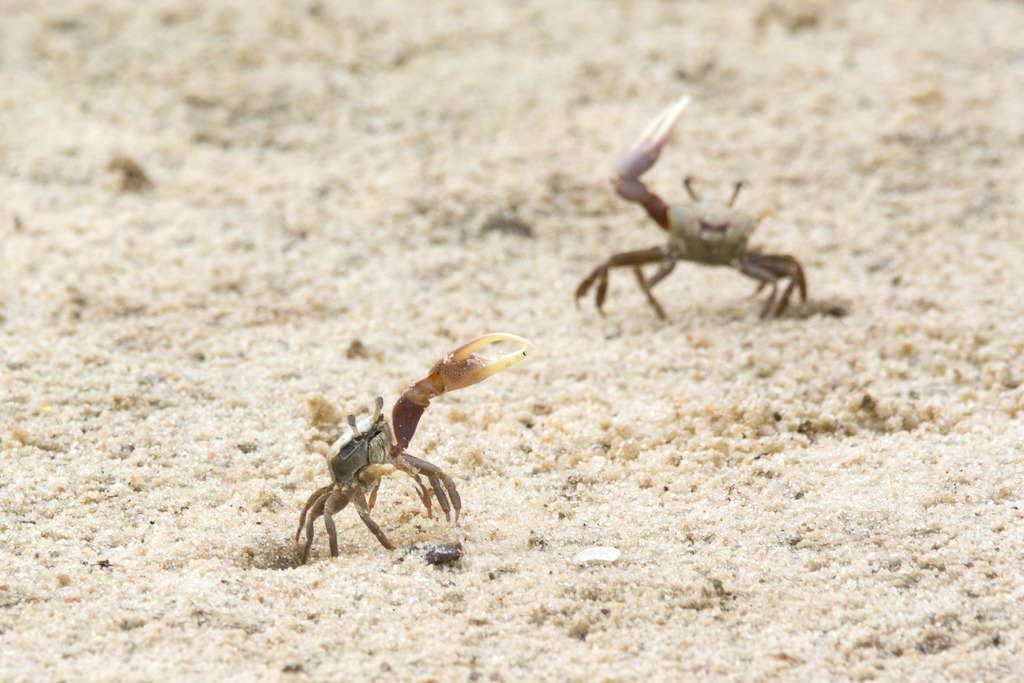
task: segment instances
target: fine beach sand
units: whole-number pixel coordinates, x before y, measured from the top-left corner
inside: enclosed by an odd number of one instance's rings
[[[202,2],[185,0],[46,3],[4,0],[0,12],[0,680],[603,680],[742,679],[1021,680],[1024,664],[1024,3],[992,0],[756,0],[752,2]],[[410,449],[453,475],[465,506],[459,526],[428,518],[397,480],[385,480],[373,515],[399,550],[383,550],[351,509],[337,516],[341,556],[332,560],[321,522],[308,565],[298,566],[294,530],[306,496],[328,481],[322,454],[349,412],[365,414],[379,393],[388,406],[444,352],[486,331],[515,332],[536,344],[532,357],[486,382],[435,400]],[[810,297],[777,320],[760,321],[754,281],[733,270],[683,264],[655,290],[669,317],[659,321],[628,271],[613,271],[603,318],[590,297],[573,306],[576,284],[610,253],[661,245],[665,235],[608,185],[610,168],[657,112],[686,92],[694,100],[647,182],[668,201],[682,201],[685,174],[707,198],[727,198],[736,179],[748,182],[736,205],[761,219],[751,244],[797,257],[806,267]],[[431,543],[460,542],[462,559],[438,567],[425,562]],[[577,564],[576,554],[595,545],[620,549],[617,561]]]

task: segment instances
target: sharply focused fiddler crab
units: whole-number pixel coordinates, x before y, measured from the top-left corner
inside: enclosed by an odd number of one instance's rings
[[[332,482],[314,492],[308,499],[300,516],[295,539],[297,544],[304,529],[307,537],[301,552],[300,563],[305,564],[312,544],[315,520],[323,515],[332,557],[338,557],[337,533],[333,517],[351,502],[364,523],[384,547],[392,551],[395,547],[370,515],[375,503],[381,476],[402,473],[412,478],[416,491],[431,516],[430,492],[424,487],[420,474],[429,481],[438,503],[449,521],[452,508],[457,525],[462,503],[452,479],[438,467],[406,452],[422,414],[431,400],[445,393],[476,384],[525,358],[534,349],[531,343],[512,334],[490,333],[472,340],[451,351],[436,362],[425,377],[409,385],[394,405],[390,422],[382,415],[383,399],[378,396],[372,416],[357,419],[350,413],[348,420],[351,431],[338,438],[330,447],[327,454],[327,466]],[[472,353],[484,346],[501,341],[513,342],[520,347],[516,350],[491,359]]]
[[[761,311],[761,318],[777,317],[787,309],[794,288],[798,289],[802,300],[806,301],[806,280],[800,263],[790,255],[764,254],[747,248],[747,240],[757,225],[753,218],[732,208],[743,183],[737,182],[729,202],[724,205],[699,199],[692,188],[689,176],[683,182],[692,202],[670,206],[645,186],[640,177],[654,165],[690,101],[689,96],[684,96],[652,121],[636,144],[615,166],[612,181],[617,193],[624,198],[641,204],[652,219],[668,233],[668,246],[615,254],[594,269],[580,284],[575,293],[577,302],[597,283],[595,301],[600,312],[606,296],[610,268],[632,267],[640,287],[660,318],[667,317],[650,290],[673,271],[677,261],[691,261],[708,265],[734,267],[759,282],[756,294],[769,285],[771,292]],[[648,279],[641,270],[645,264],[660,264],[660,268]],[[777,296],[777,281],[786,278],[790,280],[781,295]]]

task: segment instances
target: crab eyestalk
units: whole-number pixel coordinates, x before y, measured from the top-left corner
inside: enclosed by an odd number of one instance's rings
[[[480,382],[491,376],[508,368],[526,357],[534,348],[530,342],[515,335],[503,333],[490,333],[474,339],[449,352],[434,364],[427,376],[411,384],[403,393],[393,407],[392,420],[397,442],[393,449],[393,454],[404,452],[415,433],[420,418],[431,400],[447,392],[464,388]],[[492,358],[475,355],[473,352],[487,345],[508,340],[519,345],[517,350]]]

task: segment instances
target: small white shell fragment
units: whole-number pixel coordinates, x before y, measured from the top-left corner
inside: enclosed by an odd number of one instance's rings
[[[613,562],[621,556],[621,552],[617,548],[605,546],[598,546],[585,549],[576,555],[574,559],[577,564],[584,564],[590,562]]]

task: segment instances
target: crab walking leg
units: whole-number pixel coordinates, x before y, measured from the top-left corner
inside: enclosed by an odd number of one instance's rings
[[[312,507],[309,515],[306,520],[306,540],[301,553],[300,564],[305,564],[313,541],[314,525],[315,520],[323,514],[324,506],[329,494],[324,494],[318,498]]]
[[[451,521],[450,508],[449,503],[443,489],[442,490],[441,481],[436,477],[429,477],[428,480],[430,481],[432,488],[441,508],[445,515],[447,523]],[[455,522],[457,525],[459,511],[457,509]]]
[[[402,459],[428,478],[439,504],[443,511],[447,521],[451,521],[450,514],[451,508],[454,508],[455,518],[455,524],[458,524],[461,507],[461,499],[453,480],[440,468],[429,462],[408,454],[402,454]],[[449,498],[452,503],[449,507]],[[444,486],[442,490],[442,481]],[[430,509],[428,505],[428,514]]]
[[[417,490],[421,500],[426,509],[428,518],[432,519],[432,507],[429,494],[423,484],[422,480],[419,475],[414,473],[412,476],[417,486]]]
[[[309,497],[300,516],[298,528],[295,538],[295,543],[298,543],[305,525],[308,513],[321,496],[325,496],[333,489],[333,485],[328,485],[317,490]]]
[[[362,487],[359,487],[353,491],[351,499],[357,510],[358,514],[366,526],[376,537],[383,547],[389,550],[395,550],[396,548],[389,540],[376,522],[370,516],[366,501],[363,496]]]
[[[372,511],[376,503],[376,499],[381,477],[395,472],[395,466],[390,464],[377,464],[368,465],[359,475],[359,479],[365,484],[365,489],[368,493],[368,500],[367,509],[368,513]]]
[[[392,455],[396,456],[405,451],[414,434],[421,416],[431,400],[447,392],[464,388],[480,382],[520,361],[532,352],[534,345],[522,338],[508,333],[491,333],[472,340],[453,350],[438,360],[431,369],[427,376],[411,384],[393,406],[392,420],[397,441],[392,450]],[[486,358],[472,353],[481,347],[501,341],[510,341],[521,345],[518,350],[493,358]]]
[[[368,486],[367,489],[369,493],[368,500],[368,509],[372,512],[373,509],[376,503],[376,499],[379,486],[381,480],[378,479]]]
[[[332,557],[338,557],[338,545],[336,528],[332,516],[345,508],[349,501],[349,496],[342,491],[335,491],[326,501],[323,517],[329,540],[330,551]]]
[[[328,535],[330,552],[332,557],[339,557],[338,547],[337,530],[331,513],[325,511],[324,515],[323,515],[325,527]]]
[[[806,301],[806,279],[800,263],[790,255],[755,254],[742,259],[740,263],[740,271],[759,281],[755,295],[766,287],[771,287],[770,294],[761,311],[761,318],[778,317],[788,308],[789,301],[794,289],[798,289],[802,301]],[[780,297],[776,300],[777,280],[788,277],[790,281]]]
[[[617,193],[624,198],[641,204],[655,222],[665,229],[669,229],[668,208],[662,199],[650,191],[639,178],[656,163],[662,150],[669,140],[675,127],[690,102],[690,97],[685,95],[660,113],[648,126],[629,152],[624,155],[615,165],[611,181]]]
[[[664,312],[649,290],[674,267],[673,255],[666,249],[659,246],[647,249],[613,255],[605,262],[595,268],[588,277],[581,282],[575,294],[577,306],[579,299],[587,294],[596,281],[595,303],[598,310],[603,315],[602,309],[608,289],[609,269],[618,267],[633,266],[639,284],[660,318],[665,318]],[[662,263],[662,266],[649,283],[638,267],[651,263]]]

